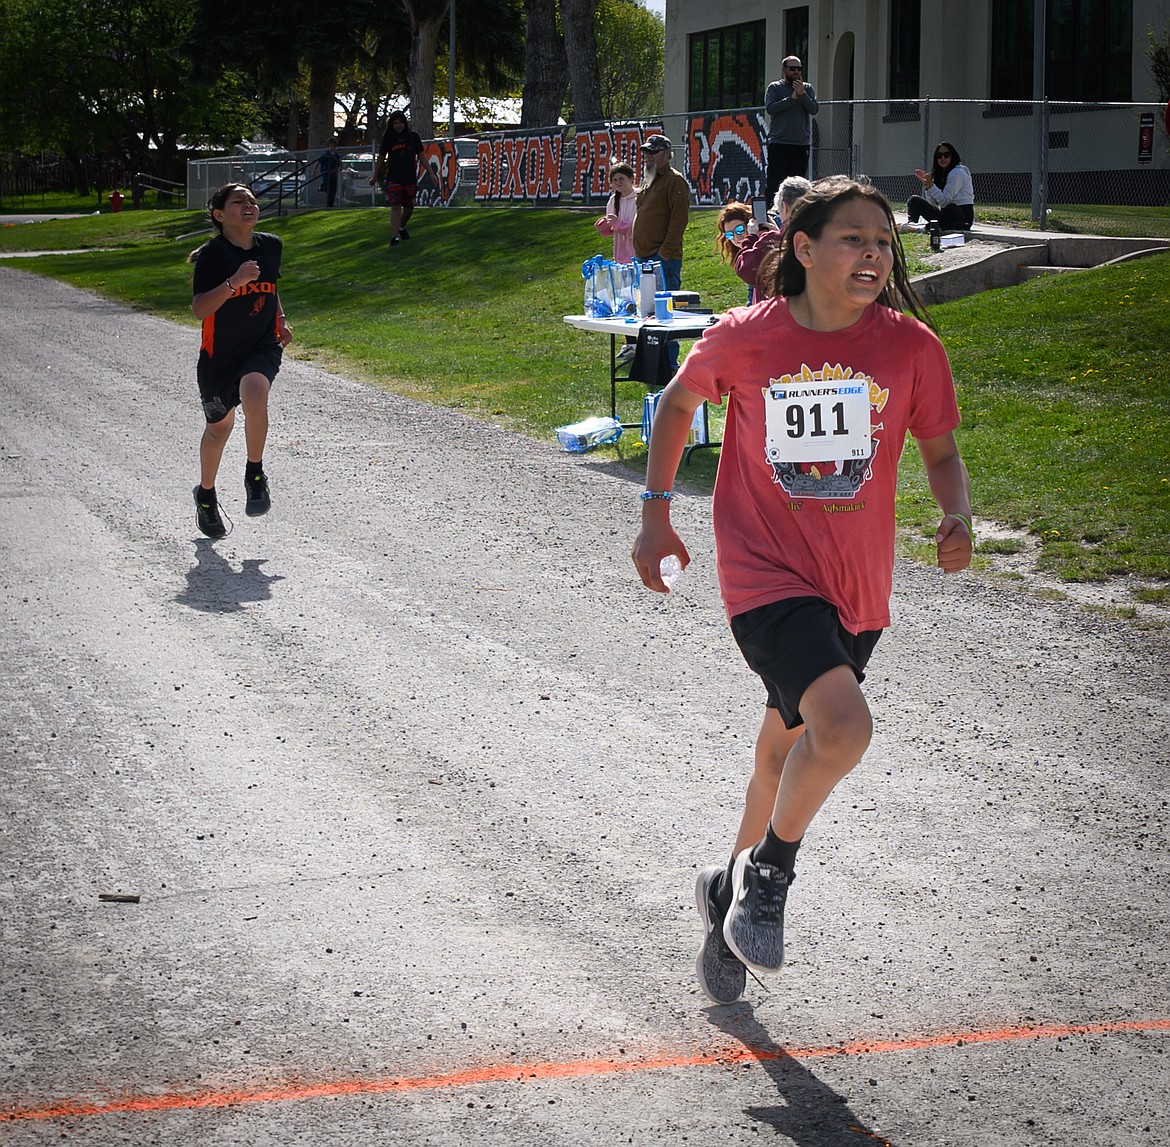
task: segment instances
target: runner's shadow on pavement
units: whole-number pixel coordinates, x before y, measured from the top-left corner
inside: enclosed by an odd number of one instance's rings
[[[269,600],[271,596],[271,583],[285,579],[282,575],[268,575],[260,568],[268,559],[244,559],[241,568],[237,569],[217,552],[210,539],[198,539],[195,544],[197,564],[187,572],[187,587],[173,599],[177,602],[204,613],[232,613],[242,611],[246,605]]]
[[[767,1124],[798,1147],[861,1147],[875,1143],[891,1147],[889,1140],[870,1129],[850,1108],[845,1097],[834,1090],[773,1040],[767,1031],[756,1019],[750,1003],[705,1009],[708,1021],[734,1040],[740,1042],[774,1083],[782,1101],[779,1105],[746,1107],[743,1112],[751,1118]]]

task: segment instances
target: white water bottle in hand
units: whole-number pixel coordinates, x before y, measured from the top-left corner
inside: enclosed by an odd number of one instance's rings
[[[666,586],[668,591],[672,591],[674,585],[682,572],[682,568],[679,558],[673,554],[669,554],[661,559],[659,569],[660,577]]]

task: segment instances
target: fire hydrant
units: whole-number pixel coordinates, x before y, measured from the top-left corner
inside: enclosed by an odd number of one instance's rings
[[[112,213],[116,213],[120,212],[124,197],[118,190],[114,190],[109,197],[110,208]]]

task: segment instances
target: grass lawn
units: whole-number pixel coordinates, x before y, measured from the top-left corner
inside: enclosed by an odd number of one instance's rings
[[[86,249],[116,246],[120,247],[171,239],[203,227],[200,213],[181,211],[143,211],[96,214],[92,213],[65,220],[25,223],[7,221],[0,214],[0,251],[13,252],[66,249]]]
[[[1081,204],[1050,205],[1046,222],[1043,229],[1031,222],[1031,205],[993,205],[979,204],[976,209],[976,221],[1018,228],[1034,228],[1057,232],[1123,237],[1170,238],[1170,212],[1165,207],[1125,206]]]
[[[1044,567],[1067,580],[1098,580],[1126,572],[1170,581],[1170,381],[1161,365],[1170,342],[1170,256],[1157,256],[1086,272],[1049,278],[936,307],[933,313],[951,357],[965,419],[958,439],[971,471],[976,514],[1036,534]],[[581,261],[605,248],[592,232],[593,211],[472,208],[418,211],[411,224],[412,239],[389,251],[387,210],[320,212],[264,221],[287,243],[281,294],[295,335],[290,354],[396,392],[455,408],[547,441],[556,426],[609,410],[605,337],[566,328],[561,316],[582,310]],[[189,250],[200,242],[198,213],[141,211],[0,229],[0,251],[114,246],[119,249],[18,261],[17,265],[191,324]],[[686,238],[684,284],[717,311],[744,301],[744,286],[713,253],[714,212],[694,211]],[[909,448],[899,512],[908,533],[932,536],[936,520],[915,451]],[[701,450],[685,473],[687,481],[710,488],[718,452]],[[646,453],[635,431],[606,451],[637,469]],[[643,387],[628,383],[619,390],[619,415],[629,422],[640,416]],[[922,250],[924,236],[907,236],[909,252]]]

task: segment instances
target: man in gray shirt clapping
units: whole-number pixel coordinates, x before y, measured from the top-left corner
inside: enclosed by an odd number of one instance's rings
[[[788,55],[782,62],[783,78],[768,84],[765,96],[765,110],[770,119],[767,138],[767,200],[771,205],[781,181],[791,175],[807,177],[812,136],[811,117],[816,115],[819,109],[814,88],[803,80],[801,60],[797,57]]]

